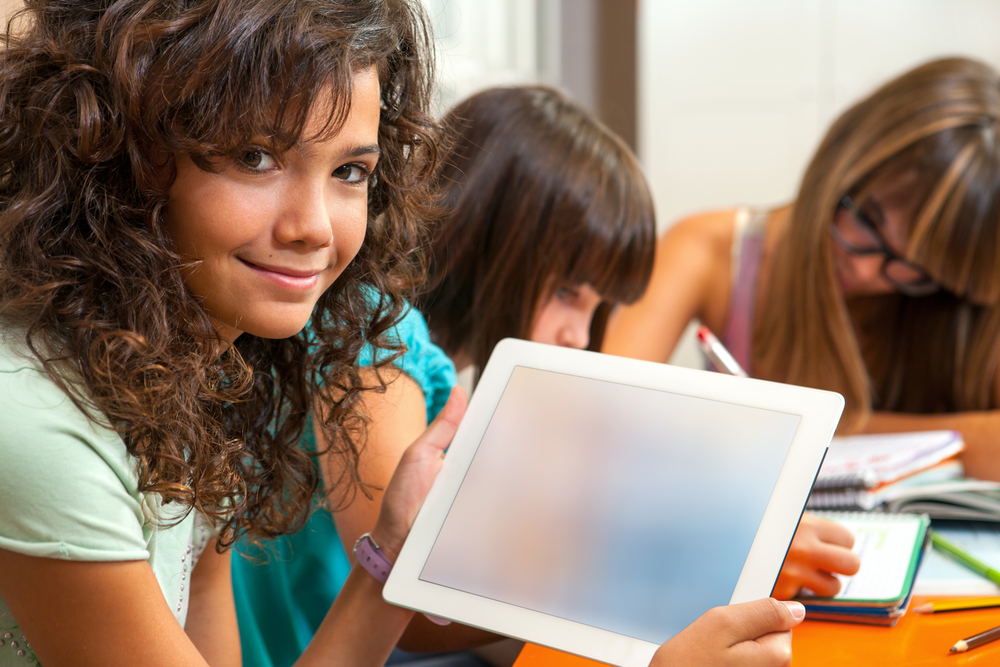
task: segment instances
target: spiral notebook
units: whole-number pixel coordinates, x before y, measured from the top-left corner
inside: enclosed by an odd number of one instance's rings
[[[841,591],[833,598],[800,597],[806,608],[807,618],[893,626],[905,612],[908,606],[917,572],[925,549],[930,522],[927,515],[832,512],[815,515],[835,521],[846,527],[855,537],[854,552],[861,558],[861,568],[854,576],[836,575],[841,583]]]
[[[957,431],[939,430],[884,434],[868,434],[834,438],[813,489],[844,488],[873,488],[902,478],[932,467],[962,452],[965,446],[961,436]]]

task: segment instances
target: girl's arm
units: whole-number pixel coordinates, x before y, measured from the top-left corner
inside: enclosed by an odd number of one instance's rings
[[[384,492],[405,450],[427,428],[425,398],[419,384],[401,370],[381,371],[388,385],[384,393],[366,392],[362,408],[370,422],[359,468],[362,478],[373,486],[370,499],[359,491],[347,507],[333,514],[336,527],[350,562],[354,565],[353,546],[358,537],[373,528],[378,517]],[[503,639],[494,634],[456,624],[443,627],[432,623],[422,615],[415,615],[399,643],[402,649],[412,651],[445,651],[469,648]],[[331,457],[324,457],[321,467],[326,481],[331,482],[339,478],[338,461]],[[322,429],[316,428],[316,439],[322,450],[326,446]],[[336,507],[339,499],[334,493],[329,500]],[[371,376],[364,379],[370,383],[375,379]]]
[[[205,667],[209,664],[172,614],[151,568],[146,561],[104,562],[83,562],[34,557],[0,549],[0,594],[15,617],[33,652],[45,667],[85,667],[146,665],[153,667],[187,666]],[[221,653],[239,658],[239,645],[234,628],[222,627],[221,635],[234,643],[225,647],[215,643],[210,650],[213,658]],[[220,619],[220,626],[236,619]],[[216,664],[227,665],[235,663],[224,661]]]
[[[879,412],[873,413],[865,429],[866,432],[875,433],[899,432],[925,430],[948,429],[960,432],[964,440],[966,449],[962,456],[966,476],[975,478],[1000,481],[1000,410],[926,415]]]
[[[219,554],[216,550],[214,537],[207,545],[199,558],[190,578],[190,590],[189,607],[185,627],[186,633],[205,660],[214,667],[240,667],[241,663],[239,633],[231,583],[231,555],[229,551]]]
[[[313,639],[296,665],[307,666],[343,665],[349,667],[383,664],[412,617],[414,612],[389,605],[381,597],[382,586],[368,573],[355,564],[344,586]],[[370,533],[390,561],[395,562],[418,510],[441,466],[445,450],[450,443],[465,410],[464,392],[456,387],[436,419],[413,444],[406,448],[384,494],[377,522]]]
[[[359,475],[370,486],[371,499],[358,490],[348,506],[333,513],[338,533],[351,563],[354,564],[353,545],[360,535],[371,530],[377,521],[384,492],[405,450],[427,427],[424,395],[418,383],[397,368],[380,371],[387,385],[385,393],[365,392],[361,402],[361,410],[370,421],[359,462]],[[320,460],[326,489],[331,489],[340,477],[340,457],[323,455]],[[317,426],[314,431],[318,448],[322,452],[328,445],[323,429]],[[362,372],[363,381],[371,385],[377,381],[374,370],[367,369]],[[342,499],[336,488],[330,495],[331,507],[340,507]],[[325,418],[324,405],[317,405],[317,412]]]

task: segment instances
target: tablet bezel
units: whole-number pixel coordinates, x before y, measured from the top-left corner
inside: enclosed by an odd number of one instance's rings
[[[815,478],[844,408],[844,398],[836,393],[522,341],[508,338],[496,345],[433,486],[421,508],[382,594],[390,603],[504,635],[547,646],[622,667],[646,667],[657,649],[656,644],[425,581],[419,577],[515,367],[521,366],[793,414],[801,418],[731,598],[731,604],[769,597]]]

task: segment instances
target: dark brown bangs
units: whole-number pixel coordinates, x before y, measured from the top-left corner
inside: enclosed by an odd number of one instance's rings
[[[536,310],[556,283],[591,284],[606,300],[634,301],[644,290],[651,274],[655,247],[655,223],[651,198],[638,165],[626,145],[583,109],[555,89],[543,87],[492,88],[467,99],[450,112],[445,122],[450,134],[448,154],[435,178],[447,213],[436,227],[432,244],[432,285],[421,306],[440,344],[451,354],[464,353],[477,365],[484,365],[495,344],[504,337],[529,338]]]
[[[603,178],[595,188],[585,212],[578,233],[573,239],[576,252],[570,251],[565,275],[572,284],[589,283],[608,302],[633,303],[644,293],[652,272],[655,249],[655,217],[651,197],[638,165],[629,156],[615,170],[603,169]]]

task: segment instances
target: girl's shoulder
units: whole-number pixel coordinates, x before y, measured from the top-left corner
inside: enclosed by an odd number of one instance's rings
[[[680,219],[663,234],[660,241],[660,249],[671,249],[698,250],[720,260],[727,260],[731,251],[736,220],[743,209],[726,209],[699,213]]]
[[[89,417],[44,370],[39,361],[28,354],[26,347],[9,331],[0,331],[0,462],[0,507],[6,508],[0,519],[0,547],[34,556],[79,560],[119,560],[144,559],[149,555],[143,530],[145,510],[137,486],[135,463],[117,433]]]
[[[662,235],[657,245],[657,261],[659,280],[675,281],[677,276],[686,276],[685,279],[702,285],[705,290],[720,277],[729,275],[732,260],[735,223],[740,212],[739,208],[700,213],[679,220]]]
[[[434,343],[425,320],[421,312],[411,305],[407,305],[403,314],[397,323],[386,334],[394,344],[400,344],[405,347],[405,352],[393,361],[393,365],[413,379],[424,394],[429,422],[443,408],[451,389],[457,382],[455,367],[451,360],[443,350]],[[369,365],[373,364],[371,351],[369,348],[362,356],[362,365]],[[385,350],[379,350],[380,360],[384,358]]]

